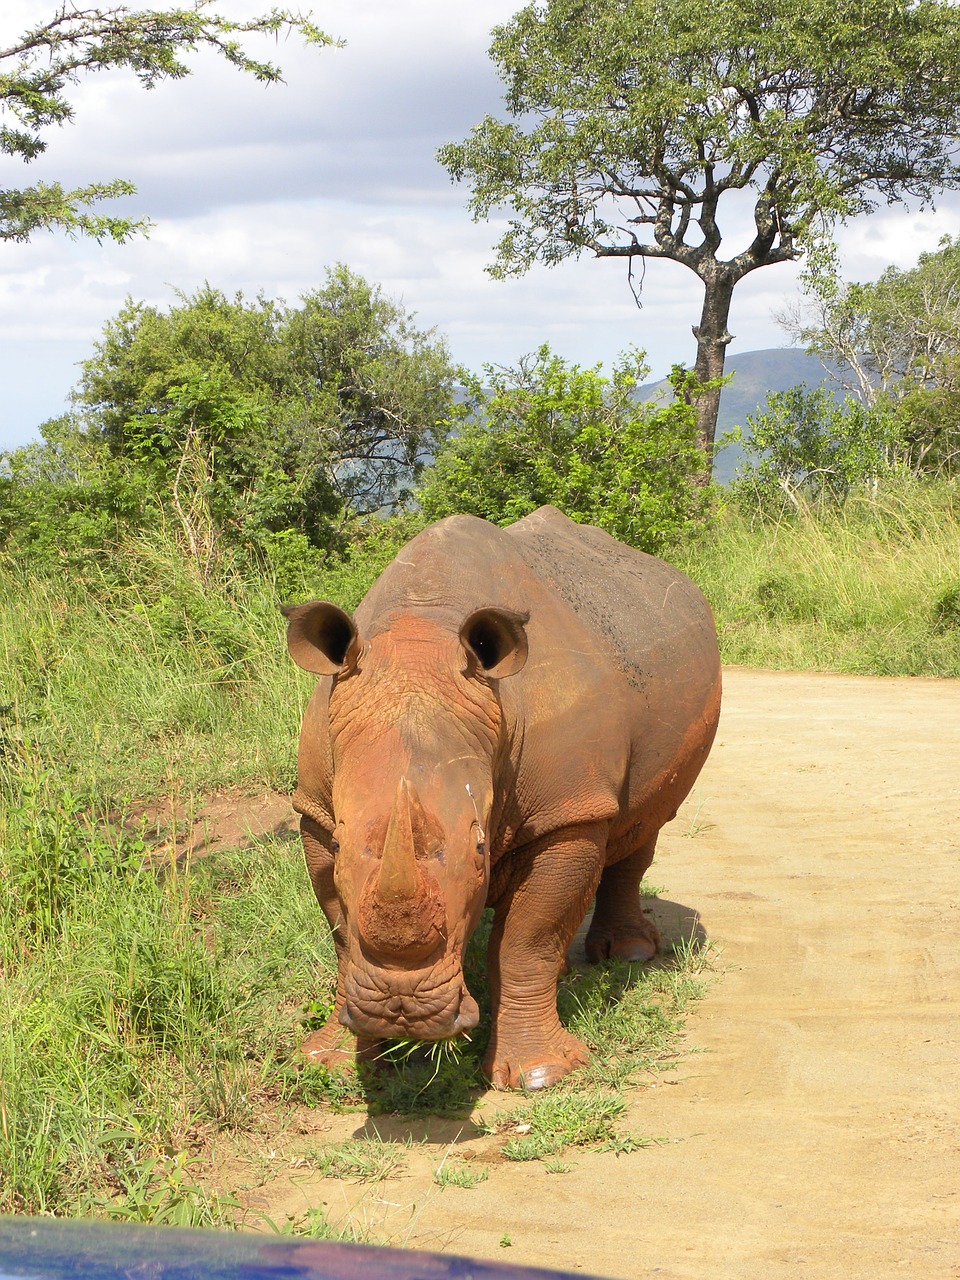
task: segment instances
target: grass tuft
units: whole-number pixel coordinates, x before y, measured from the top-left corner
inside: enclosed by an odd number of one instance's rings
[[[447,1162],[446,1157],[434,1174],[434,1182],[443,1189],[451,1186],[463,1189],[472,1189],[488,1179],[489,1171],[484,1167],[473,1168],[462,1162]]]
[[[876,490],[853,494],[841,508],[804,509],[775,520],[749,517],[732,505],[722,506],[699,540],[682,555],[682,566],[702,588],[715,611],[724,662],[742,665],[883,675],[960,676],[960,647],[957,643],[960,594],[960,486],[955,482],[889,481]]]
[[[317,1170],[324,1177],[350,1180],[365,1183],[379,1182],[402,1173],[406,1167],[405,1148],[399,1143],[382,1141],[378,1138],[353,1139],[334,1145],[315,1148],[304,1157],[306,1163]]]
[[[587,1090],[580,1089],[575,1093],[566,1091],[546,1092],[511,1113],[511,1121],[521,1136],[509,1138],[502,1147],[503,1157],[517,1161],[527,1161],[555,1155],[571,1146],[589,1146],[611,1141],[615,1135],[614,1122],[627,1108],[622,1096],[595,1089]]]

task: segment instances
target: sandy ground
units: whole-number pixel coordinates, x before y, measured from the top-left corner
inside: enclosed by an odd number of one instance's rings
[[[960,726],[960,681],[858,678],[729,669],[725,674],[725,704],[717,743],[695,792],[663,836],[652,879],[667,888],[660,918],[669,931],[692,910],[718,949],[718,978],[688,1022],[688,1053],[671,1072],[640,1083],[625,1128],[666,1141],[627,1155],[570,1152],[565,1175],[496,1159],[498,1139],[480,1136],[470,1123],[376,1121],[383,1137],[429,1139],[425,1148],[412,1148],[406,1176],[368,1188],[297,1171],[260,1189],[261,1203],[274,1216],[323,1203],[332,1220],[352,1217],[398,1244],[614,1277],[721,1278],[960,1276]],[[448,1150],[489,1162],[489,1178],[474,1189],[438,1188],[430,1177]],[[323,1141],[371,1131],[362,1113],[324,1120]],[[487,1116],[502,1106],[502,1095],[489,1095],[480,1105]]]

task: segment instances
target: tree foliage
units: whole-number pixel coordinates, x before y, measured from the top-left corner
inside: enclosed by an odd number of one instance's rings
[[[307,555],[334,542],[345,521],[403,500],[454,413],[454,372],[442,340],[417,328],[401,306],[341,265],[330,271],[325,286],[304,295],[295,308],[267,299],[228,298],[208,285],[166,310],[129,300],[83,364],[74,414],[44,427],[45,441],[7,456],[7,511],[15,500],[37,508],[40,493],[70,494],[94,518],[91,537],[119,512],[131,525],[162,515],[179,529],[191,558],[209,567],[225,545],[248,546],[270,556]],[[131,512],[130,491],[138,496]]]
[[[702,464],[696,442],[694,413],[681,395],[665,406],[639,403],[638,387],[647,371],[639,353],[621,355],[608,379],[599,370],[570,365],[544,346],[513,369],[485,366],[486,384],[474,378],[468,388],[478,412],[441,447],[417,494],[423,516],[432,520],[460,511],[508,525],[544,504],[554,504],[576,521],[598,525],[625,542],[658,554],[675,545],[700,513],[704,493],[693,481]],[[688,387],[689,376],[675,369],[673,381],[677,393]]]
[[[128,68],[148,90],[161,79],[181,79],[191,73],[184,55],[206,47],[263,83],[281,80],[280,68],[246,53],[241,38],[252,33],[276,36],[285,31],[297,31],[309,43],[324,45],[331,41],[306,17],[281,9],[240,22],[211,11],[212,0],[194,0],[190,7],[159,10],[131,10],[123,6],[82,8],[64,1],[49,19],[32,28],[0,52],[0,154],[30,162],[47,149],[43,131],[70,122],[75,113],[64,91],[90,73],[115,68]],[[0,190],[0,239],[26,241],[35,230],[52,228],[122,241],[148,225],[145,221],[86,212],[89,206],[105,199],[131,194],[135,188],[122,179],[66,190],[58,183],[40,183],[26,188]]]
[[[875,282],[842,284],[832,276],[812,276],[808,282],[809,312],[785,315],[781,320],[793,338],[835,366],[865,403],[874,404],[880,396],[899,396],[943,380],[945,365],[960,356],[960,241],[945,237],[936,251],[921,254],[916,266],[905,270],[891,265]]]
[[[906,467],[908,450],[899,421],[886,402],[869,407],[849,396],[840,402],[823,387],[811,389],[801,386],[769,395],[764,412],[748,417],[748,433],[738,429],[729,436],[741,445],[750,463],[740,469],[734,483],[735,495],[742,506],[770,515],[790,506],[798,510],[804,503],[841,505],[853,490]]]
[[[924,204],[960,178],[954,141],[960,131],[960,11],[944,0],[723,0],[705,6],[697,0],[545,0],[529,5],[495,33],[491,53],[505,83],[509,123],[487,116],[464,142],[443,147],[439,156],[455,179],[469,179],[473,216],[484,219],[505,205],[515,213],[499,245],[494,275],[524,272],[537,260],[549,265],[588,250],[598,257],[664,259],[681,263],[696,274],[705,287],[695,371],[703,384],[722,374],[731,296],[737,281],[760,267],[828,251],[834,224],[886,203],[915,199]],[[705,446],[712,446],[720,390],[715,386],[700,399],[700,431]],[[739,244],[723,244],[745,201],[752,211],[751,228]]]
[[[935,471],[953,473],[960,465],[960,241],[945,237],[936,251],[921,254],[915,268],[888,267],[875,282],[842,284],[831,276],[810,278],[810,311],[781,318],[793,338],[821,357],[835,375],[868,406],[883,406],[898,419],[910,469],[917,473]]]

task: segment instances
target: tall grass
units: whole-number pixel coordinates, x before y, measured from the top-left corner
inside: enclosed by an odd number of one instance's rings
[[[249,565],[227,562],[207,581],[170,539],[137,537],[105,558],[101,570],[87,569],[83,578],[69,578],[47,566],[32,570],[0,569],[0,741],[34,740],[47,764],[79,784],[120,797],[209,791],[221,786],[290,789],[299,721],[314,681],[300,674],[287,657],[279,604],[286,599],[328,598],[351,610],[403,541],[402,529],[378,525],[352,558],[334,560],[282,583]]]
[[[352,609],[403,537],[390,529],[354,560],[340,560],[283,582],[228,562],[208,581],[164,536],[132,539],[71,579],[50,566],[0,568],[0,1212],[103,1213],[146,1220],[201,1224],[232,1217],[202,1174],[213,1134],[249,1126],[290,1086],[287,1069],[306,1004],[329,1004],[334,976],[333,953],[303,871],[298,841],[269,842],[161,876],[145,865],[145,846],[128,814],[133,800],[162,796],[180,799],[221,788],[292,787],[298,722],[312,685],[286,657],[280,599],[325,596]]]
[[[960,486],[945,483],[889,482],[877,491],[852,495],[841,508],[793,510],[778,520],[762,519],[728,504],[718,512],[715,522],[687,552],[684,566],[700,585],[715,609],[724,661],[736,664],[882,675],[960,676],[960,541]]]
[[[118,825],[106,822],[30,757],[3,764],[0,785],[0,1212],[107,1212],[192,1223],[216,1220],[215,1207],[188,1176],[191,1144],[201,1149],[217,1132],[247,1125],[255,1107],[282,1083],[281,1065],[295,1045],[299,1006],[333,983],[333,953],[299,876],[297,851],[289,841],[267,844],[258,852],[225,854],[186,873],[173,869],[164,877],[144,866],[141,846]]]

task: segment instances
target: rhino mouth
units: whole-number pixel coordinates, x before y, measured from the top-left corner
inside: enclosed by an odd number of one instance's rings
[[[348,976],[345,1000],[339,1022],[357,1034],[376,1039],[402,1037],[431,1041],[454,1038],[474,1028],[479,1020],[479,1009],[466,987],[458,965],[457,971],[445,980],[433,969],[399,971],[383,970],[367,972],[358,969]]]

